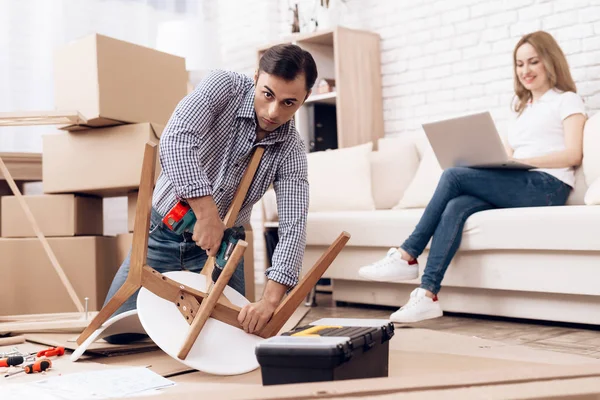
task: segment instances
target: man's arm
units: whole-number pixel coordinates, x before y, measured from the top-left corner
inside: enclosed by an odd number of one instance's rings
[[[193,209],[197,219],[193,240],[211,255],[217,252],[223,234],[224,228],[212,196],[212,184],[208,178],[200,162],[200,149],[207,136],[215,133],[209,131],[215,117],[220,113],[230,100],[233,90],[233,84],[231,75],[224,71],[216,71],[209,74],[192,93],[187,96],[179,103],[161,137],[159,151],[161,164],[163,171],[174,187],[176,196],[187,201]]]
[[[187,96],[178,104],[165,129],[160,139],[159,153],[162,170],[172,184],[174,185],[176,196],[183,199],[189,199],[206,196],[212,194],[212,186],[205,173],[200,162],[200,148],[205,137],[210,134],[209,129],[214,119],[230,100],[233,87],[231,76],[227,72],[221,71],[215,71],[206,77],[193,92]]]
[[[306,241],[306,219],[309,203],[309,191],[307,175],[307,164],[306,155],[299,144],[286,158],[286,160],[277,173],[274,185],[277,199],[279,219],[279,227],[278,231],[279,241],[274,251],[272,265],[266,272],[268,280],[262,298],[258,302],[247,305],[241,310],[238,320],[246,332],[253,333],[260,331],[268,321],[288,290],[297,284],[302,264]]]

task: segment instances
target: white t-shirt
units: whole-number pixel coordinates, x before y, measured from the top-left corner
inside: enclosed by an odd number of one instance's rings
[[[518,159],[537,157],[565,149],[565,133],[563,127],[563,120],[571,115],[579,113],[586,115],[584,103],[579,95],[573,92],[562,92],[555,88],[549,90],[534,103],[529,103],[518,118],[514,122],[507,136],[508,143],[514,151],[513,158]],[[531,171],[542,171],[554,176],[572,187],[575,185],[574,169],[570,167],[548,169],[538,168]]]

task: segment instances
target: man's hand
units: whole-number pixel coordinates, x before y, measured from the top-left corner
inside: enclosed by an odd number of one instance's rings
[[[215,256],[221,244],[225,228],[225,226],[219,215],[218,210],[211,196],[209,196],[187,200],[196,215],[196,221],[192,238],[198,246],[205,250],[209,256]]]
[[[257,302],[248,304],[242,308],[238,317],[238,321],[242,326],[245,332],[250,333],[258,333],[267,323],[271,318],[275,310],[278,306],[286,292],[288,288],[286,286],[272,280],[268,280],[261,300]]]
[[[277,306],[277,305],[269,302],[263,298],[257,302],[248,304],[242,308],[238,317],[238,321],[242,326],[245,332],[250,333],[257,333],[265,326],[272,316]]]

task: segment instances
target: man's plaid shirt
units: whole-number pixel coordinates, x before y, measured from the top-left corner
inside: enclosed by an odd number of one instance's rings
[[[273,254],[272,265],[266,272],[267,278],[290,287],[297,284],[306,242],[306,218],[309,202],[309,190],[307,176],[307,161],[305,147],[292,121],[287,122],[256,145],[256,127],[254,101],[254,81],[245,75],[219,70],[212,72],[187,96],[177,106],[160,139],[159,153],[162,170],[157,182],[153,197],[153,207],[163,216],[174,206],[178,198],[184,199],[212,195],[222,218],[226,215],[243,174],[246,169],[254,149],[259,144],[266,148],[236,222],[236,227],[249,222],[253,205],[260,200],[272,183],[276,193],[279,218],[279,242]]]

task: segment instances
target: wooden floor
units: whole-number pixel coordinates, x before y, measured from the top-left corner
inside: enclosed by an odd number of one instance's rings
[[[504,319],[452,314],[411,325],[415,327],[447,332],[493,340],[513,345],[521,345],[535,348],[586,356],[600,359],[600,327],[574,325],[545,322]],[[353,305],[335,306],[330,294],[324,293],[317,293],[317,306],[313,307],[299,324],[308,324],[318,319],[327,317],[350,318],[388,318],[395,308],[369,306],[365,305]]]

